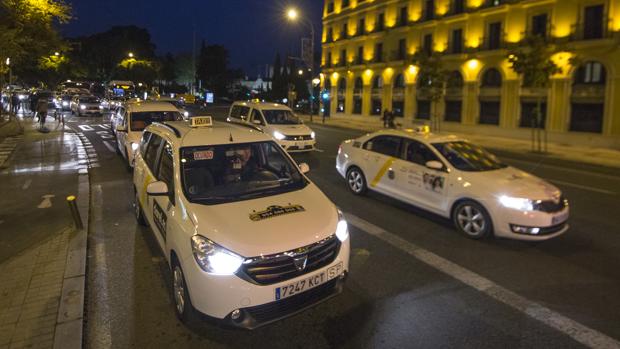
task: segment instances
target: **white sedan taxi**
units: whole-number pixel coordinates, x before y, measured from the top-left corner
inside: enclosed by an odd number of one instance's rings
[[[384,130],[343,142],[340,146],[336,162],[337,171],[345,178],[350,190],[359,195],[370,189],[451,219],[458,230],[470,238],[479,239],[492,235],[499,237],[524,240],[545,240],[562,234],[568,230],[569,206],[559,189],[543,180],[518,169],[505,165],[489,152],[474,144],[454,136],[436,135],[418,130],[409,129],[405,130]]]
[[[304,175],[310,168],[305,164],[297,165],[287,153],[269,136],[250,127],[225,123],[213,123],[210,117],[194,117],[189,121],[154,123],[146,128],[136,155],[133,184],[135,189],[135,213],[138,221],[149,225],[172,270],[172,283],[177,315],[185,322],[200,314],[232,326],[251,329],[284,318],[341,293],[349,268],[350,240],[346,221],[333,203]]]

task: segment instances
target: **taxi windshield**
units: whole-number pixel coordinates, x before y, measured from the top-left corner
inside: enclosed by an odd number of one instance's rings
[[[182,116],[179,112],[171,111],[151,111],[147,112],[135,112],[131,113],[131,131],[142,131],[149,125],[154,122],[175,121],[179,121],[184,120]]]
[[[507,167],[507,165],[503,164],[496,156],[488,152],[481,147],[465,141],[454,141],[456,142],[434,143],[433,145],[453,166],[459,170],[471,172],[478,172],[495,170]]]
[[[295,116],[291,111],[287,110],[261,110],[268,124],[289,125],[294,125],[301,124],[300,119]]]
[[[279,194],[304,188],[308,184],[293,162],[284,154],[282,150],[275,142],[265,142],[192,147],[181,148],[181,173],[184,192],[188,200],[192,202],[210,205],[251,199]]]

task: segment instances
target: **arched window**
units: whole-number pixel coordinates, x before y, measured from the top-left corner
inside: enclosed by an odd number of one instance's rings
[[[362,112],[362,97],[363,81],[361,77],[357,77],[355,80],[354,84],[353,99],[353,114],[361,114]]]
[[[579,67],[575,73],[574,84],[580,84],[603,85],[606,83],[606,71],[604,67],[601,63],[592,61],[586,63]]]
[[[493,68],[492,68],[490,69],[489,69],[483,74],[482,79],[482,87],[501,87],[502,83],[502,78],[501,74],[497,69]]]
[[[337,106],[336,110],[341,113],[345,112],[345,100],[346,88],[347,84],[346,80],[344,77],[340,78],[338,82],[337,97]]]
[[[346,90],[347,83],[345,78],[343,77],[339,80],[338,85],[338,90],[342,91]]]
[[[586,132],[599,133],[603,132],[606,94],[606,68],[599,62],[589,61],[580,66],[574,73],[571,100],[571,117],[569,131]]]
[[[464,81],[462,76],[460,72],[458,71],[453,71],[448,75],[447,82],[447,87],[450,88],[462,88],[464,85]]]
[[[400,74],[396,76],[393,87],[396,88],[404,88],[405,86],[405,82],[403,74]]]
[[[354,84],[354,91],[358,91],[361,92],[363,85],[363,81],[361,77],[357,77]]]
[[[462,116],[462,98],[464,82],[462,75],[459,71],[453,71],[448,74],[446,82],[447,90],[446,89],[444,108],[444,120],[452,122],[461,122]]]
[[[325,89],[331,89],[331,79],[327,78],[325,81]]]
[[[373,78],[372,88],[375,89],[382,88],[383,86],[383,80],[381,76],[377,76]]]

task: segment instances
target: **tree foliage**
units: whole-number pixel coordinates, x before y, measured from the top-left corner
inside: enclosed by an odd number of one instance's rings
[[[562,69],[553,61],[552,56],[556,53],[553,47],[547,44],[544,39],[538,36],[530,36],[525,39],[524,44],[513,48],[509,52],[508,61],[513,71],[523,77],[523,87],[544,88],[549,88],[550,78],[554,75],[562,72]]]
[[[62,0],[0,0],[0,55],[3,62],[7,57],[11,58],[13,71],[27,80],[37,79],[36,73],[39,67],[38,60],[42,57],[47,57],[55,51],[65,50],[67,46],[56,29],[56,25],[68,22],[71,18],[71,7]],[[1,69],[7,69],[3,64]]]

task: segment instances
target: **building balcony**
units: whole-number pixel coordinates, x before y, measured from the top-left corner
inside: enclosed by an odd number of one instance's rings
[[[549,89],[547,88],[524,87],[523,87],[521,87],[520,94],[521,97],[529,97],[533,98],[540,97],[545,97],[549,94]]]
[[[392,51],[389,56],[389,61],[393,62],[394,61],[403,61],[407,59],[407,53],[403,51],[394,50],[396,51]]]
[[[578,23],[571,26],[571,33],[569,37],[571,41],[577,41],[594,40],[612,38],[614,33],[614,32],[609,30],[611,24],[611,19],[608,20],[600,24],[600,26],[587,26],[583,23]]]
[[[501,34],[499,39],[493,40],[488,36],[486,36],[480,39],[481,45],[477,48],[479,52],[480,51],[486,51],[504,49],[507,47],[507,43],[504,39],[506,35],[505,34]]]
[[[572,88],[572,98],[588,98],[605,99],[605,91],[606,85],[602,84],[575,84]]]

